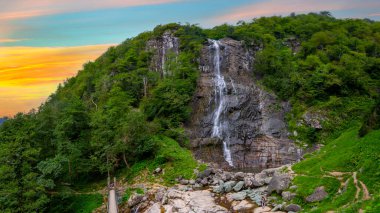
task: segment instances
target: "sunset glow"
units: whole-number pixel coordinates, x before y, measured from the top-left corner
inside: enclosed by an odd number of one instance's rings
[[[103,53],[111,45],[107,44],[103,45],[52,48],[46,47],[0,47],[0,114],[9,116],[19,112],[26,112],[33,108],[38,107],[56,88],[58,84],[67,78],[75,75],[84,63],[95,59]]]
[[[58,84],[67,78],[75,75],[81,68],[83,64],[100,56],[109,46],[116,45],[142,32],[153,29],[156,25],[174,22],[197,24],[203,27],[211,27],[225,23],[234,24],[240,20],[248,21],[256,17],[278,15],[287,15],[293,12],[298,13],[318,12],[323,10],[330,11],[336,18],[369,18],[375,20],[380,20],[380,4],[378,0],[338,0],[334,1],[320,0],[303,1],[299,0],[201,0],[109,0],[105,1],[89,0],[68,0],[64,1],[56,0],[13,0],[11,1],[0,1],[0,116],[11,116],[18,112],[26,112],[40,105],[56,89]]]

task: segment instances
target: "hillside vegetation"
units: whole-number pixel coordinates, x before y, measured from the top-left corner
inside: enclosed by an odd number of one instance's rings
[[[183,128],[191,113],[190,103],[194,93],[198,76],[198,56],[203,44],[208,38],[217,39],[228,37],[243,41],[247,48],[258,50],[255,58],[253,76],[258,83],[284,100],[289,100],[293,108],[287,117],[293,139],[303,145],[321,143],[327,144],[320,152],[308,155],[307,159],[294,167],[296,172],[306,176],[300,176],[295,181],[306,190],[315,186],[306,184],[320,178],[329,171],[358,172],[358,178],[368,186],[375,200],[352,202],[350,195],[343,201],[332,197],[320,204],[322,209],[338,209],[347,204],[350,209],[358,209],[362,205],[378,209],[379,195],[380,144],[379,125],[380,59],[380,23],[369,20],[350,19],[344,20],[334,18],[327,12],[255,19],[250,22],[240,22],[236,25],[223,25],[210,29],[203,29],[195,25],[170,24],[158,26],[151,32],[145,32],[134,38],[128,39],[116,47],[112,47],[95,61],[85,64],[75,77],[66,80],[38,109],[26,114],[18,114],[3,123],[0,128],[0,212],[62,212],[66,203],[72,203],[73,208],[67,212],[75,211],[79,198],[89,212],[101,204],[97,194],[88,195],[83,191],[99,182],[104,184],[108,174],[120,176],[129,180],[144,171],[149,173],[159,166],[165,168],[165,175],[158,180],[148,176],[145,181],[160,181],[164,184],[170,184],[180,175],[190,178],[198,165],[188,149],[188,141]],[[169,29],[180,41],[180,54],[166,61],[165,67],[167,75],[161,75],[157,72],[149,69],[153,53],[146,48],[147,41],[159,37]],[[304,121],[305,114],[312,114],[322,127],[316,128]],[[334,179],[329,190],[336,193],[336,180]],[[351,179],[348,188],[352,187]]]

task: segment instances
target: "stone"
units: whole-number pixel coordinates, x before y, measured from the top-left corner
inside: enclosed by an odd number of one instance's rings
[[[180,182],[180,184],[185,185],[186,185],[190,182],[189,181],[185,179],[181,179]]]
[[[294,190],[296,190],[298,188],[297,185],[293,185],[289,187],[289,189]]]
[[[247,188],[249,188],[253,186],[253,178],[251,177],[245,177],[244,180],[244,186]]]
[[[246,175],[242,172],[237,172],[236,174],[235,172],[234,178],[236,181],[240,181],[244,180],[244,179]]]
[[[246,190],[247,194],[248,197],[258,205],[261,205],[261,201],[262,195],[267,189],[267,187],[265,186],[262,187],[250,190]]]
[[[174,211],[173,210],[173,206],[169,205],[164,205],[163,208],[164,206],[165,213],[173,213]]]
[[[266,206],[264,207],[258,207],[254,209],[253,213],[267,213],[271,211],[271,208]]]
[[[306,113],[302,115],[303,120],[306,124],[307,125],[315,129],[321,129],[323,128],[321,124],[321,122],[325,120],[326,118],[321,113],[317,112],[306,112]]]
[[[232,193],[233,194],[228,194],[227,197],[229,200],[235,200],[240,201],[245,199],[247,195],[247,193],[243,191],[242,192]]]
[[[192,185],[196,184],[195,183],[195,180],[191,179],[190,181],[189,179],[189,184]]]
[[[291,177],[287,174],[275,174],[269,183],[268,188],[268,194],[270,194],[274,191],[275,191],[279,194],[284,190],[288,188],[290,184],[291,180]]]
[[[301,211],[301,207],[299,205],[295,204],[291,204],[285,207],[285,209],[286,211],[291,212],[289,211],[293,212],[297,212]]]
[[[233,190],[237,192],[241,190],[242,189],[244,185],[244,181],[239,181],[233,188]]]
[[[242,201],[237,204],[238,205],[233,206],[233,210],[239,212],[245,212],[250,210],[254,208],[254,205],[246,200],[242,200]]]
[[[159,167],[154,170],[154,174],[157,174],[161,172],[163,170]]]
[[[208,184],[208,180],[209,179],[205,178],[201,181],[201,183],[203,186],[207,186]]]
[[[163,203],[163,200],[165,196],[166,190],[167,189],[160,187],[162,188],[160,188],[155,192],[154,197],[155,195],[155,200],[156,202],[160,202]]]
[[[201,179],[208,177],[213,173],[213,170],[211,169],[208,169],[204,170],[205,171],[199,173],[197,177]]]
[[[252,181],[252,185],[256,187],[260,187],[264,185],[265,183],[263,178],[262,182],[261,180],[253,179]]]
[[[226,182],[230,180],[231,180],[232,177],[230,173],[223,173],[221,178],[222,180],[222,181]]]
[[[135,206],[141,202],[143,201],[144,196],[142,195],[137,194],[133,194],[129,199],[128,201],[128,205],[130,208]]]
[[[204,186],[201,184],[196,183],[195,185],[194,183],[193,189],[196,189],[194,190],[199,189],[200,189]]]
[[[268,179],[268,176],[264,173],[258,173],[258,175],[257,173],[252,181],[253,185],[257,187],[263,186],[265,183],[265,179]]]
[[[180,199],[173,199],[169,201],[170,206],[171,205],[176,209],[181,209],[186,207],[186,203],[182,198]]]
[[[233,187],[237,184],[236,183],[235,181],[229,181],[223,184],[224,191],[228,193],[228,192],[232,191]]]
[[[223,185],[221,185],[213,187],[213,191],[214,193],[218,193],[219,194],[224,192],[224,188]]]
[[[312,194],[307,197],[306,196],[306,201],[309,202],[316,202],[320,201],[324,199],[328,196],[328,194],[325,190],[324,186],[319,186],[321,187],[318,187],[314,190],[313,194]]]
[[[282,195],[283,200],[288,201],[292,200],[296,195],[297,194],[288,191],[284,191],[281,193],[281,197]]]
[[[284,206],[284,204],[279,204],[275,205],[273,209],[270,211],[275,212],[279,210],[283,210]]]
[[[161,204],[159,203],[155,203],[146,211],[144,212],[148,213],[161,213]]]

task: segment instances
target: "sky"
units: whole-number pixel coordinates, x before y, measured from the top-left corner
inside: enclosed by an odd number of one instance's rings
[[[55,91],[59,83],[70,77],[74,76],[84,63],[94,60],[110,47],[118,44],[126,39],[137,35],[142,32],[153,29],[156,25],[176,22],[197,24],[206,28],[225,23],[233,24],[241,20],[248,21],[255,17],[279,15],[288,15],[293,12],[297,14],[310,12],[329,11],[337,18],[369,18],[380,22],[380,0],[374,0],[211,0],[48,0],[0,0],[0,116],[11,116],[18,112],[27,112],[43,103],[50,94]]]

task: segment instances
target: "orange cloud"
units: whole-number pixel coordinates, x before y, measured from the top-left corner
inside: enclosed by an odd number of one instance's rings
[[[0,38],[0,43],[9,43],[13,42],[22,41],[19,39],[14,39]]]
[[[380,7],[380,2],[364,2],[356,0],[337,0],[333,1],[321,0],[286,0],[288,1],[280,0],[269,0],[244,6],[231,11],[225,14],[215,17],[211,18],[209,22],[211,24],[217,24],[225,22],[235,22],[241,20],[245,20],[250,19],[256,17],[278,15],[287,15],[293,12],[303,13],[306,12],[333,11],[341,10],[373,8]]]
[[[95,59],[103,53],[110,45],[103,45],[82,46],[74,47],[0,47],[0,116],[6,115],[10,116],[18,112],[26,112],[33,108],[38,107],[56,88],[58,84],[69,77],[74,76],[84,63]]]

